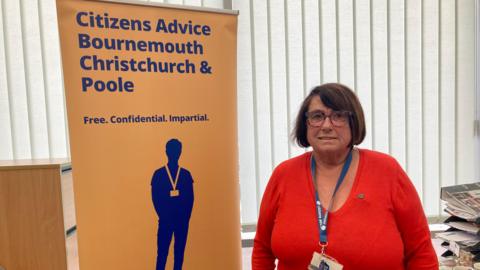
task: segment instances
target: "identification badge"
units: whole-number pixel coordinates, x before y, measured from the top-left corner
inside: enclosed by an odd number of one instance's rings
[[[179,196],[179,190],[171,190],[170,193],[170,197],[175,197]]]
[[[343,269],[343,265],[339,264],[336,260],[324,254],[320,254],[316,252],[314,252],[311,262],[308,268],[310,270],[341,270]]]

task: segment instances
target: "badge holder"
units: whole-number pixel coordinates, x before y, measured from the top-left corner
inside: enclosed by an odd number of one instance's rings
[[[337,262],[334,258],[329,256],[325,253],[325,249],[328,243],[326,244],[320,244],[321,248],[321,253],[315,252],[314,253],[312,259],[308,268],[308,270],[342,270],[344,266]]]

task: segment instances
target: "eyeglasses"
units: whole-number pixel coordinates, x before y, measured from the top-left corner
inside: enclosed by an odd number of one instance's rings
[[[312,126],[315,127],[319,127],[323,124],[326,119],[326,118],[330,118],[332,125],[339,127],[345,126],[349,119],[349,117],[353,114],[349,111],[333,111],[328,115],[327,116],[324,112],[316,110],[318,111],[305,112],[305,116],[307,117],[307,123]]]

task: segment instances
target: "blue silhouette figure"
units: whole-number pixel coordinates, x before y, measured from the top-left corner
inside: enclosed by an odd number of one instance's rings
[[[159,218],[158,222],[157,245],[157,257],[156,270],[164,270],[166,263],[172,236],[174,236],[174,270],[181,270],[184,258],[184,254],[187,238],[190,219],[194,201],[193,184],[193,179],[189,171],[179,166],[178,161],[180,157],[182,149],[182,145],[180,141],[176,139],[171,139],[166,144],[166,154],[168,158],[168,162],[166,166],[162,167],[154,172],[151,183],[152,191],[152,199],[157,214]]]

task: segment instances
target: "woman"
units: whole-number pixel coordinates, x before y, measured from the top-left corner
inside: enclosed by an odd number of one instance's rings
[[[432,246],[428,225],[419,199],[414,187],[406,174],[395,160],[386,154],[354,147],[362,142],[365,136],[365,122],[362,108],[355,94],[346,86],[333,83],[319,86],[312,90],[303,102],[297,117],[293,137],[299,145],[305,148],[311,146],[313,150],[284,162],[274,170],[263,196],[252,255],[252,269],[274,269],[278,259],[278,269],[312,269],[327,269],[364,270],[415,270],[438,269],[437,258]]]

